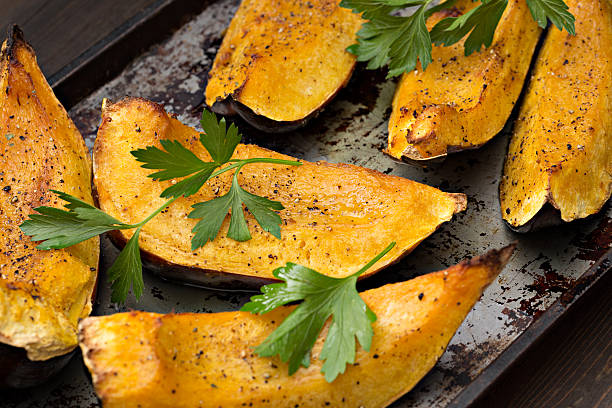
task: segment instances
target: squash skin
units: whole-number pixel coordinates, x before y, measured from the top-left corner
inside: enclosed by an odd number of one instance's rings
[[[35,386],[50,378],[59,372],[65,367],[74,355],[74,351],[43,361],[32,361],[28,359],[25,349],[10,346],[0,343],[0,390],[7,388],[15,388],[20,389]]]
[[[500,202],[503,219],[512,227],[523,231],[528,230],[539,221],[548,203],[557,210],[558,218],[567,222],[597,213],[609,199],[612,187],[612,99],[612,5],[609,0],[569,1],[570,12],[576,17],[576,37],[552,28],[549,32],[542,49],[510,143],[500,187]]]
[[[253,126],[266,132],[286,132],[302,126],[315,115],[348,83],[356,62],[356,57],[345,50],[356,41],[356,34],[363,21],[360,16],[347,9],[339,7],[340,0],[243,0],[227,31],[210,72],[206,92],[206,103],[215,112],[226,115],[236,113]]]
[[[392,112],[389,123],[388,154],[398,160],[415,161],[441,159],[450,153],[479,147],[499,133],[506,122],[520,94],[541,30],[532,18],[524,0],[510,0],[495,33],[491,47],[465,57],[463,41],[448,47],[434,46],[432,52],[433,61],[424,72],[419,69],[403,75],[394,95]],[[460,0],[454,10],[444,10],[432,16],[428,22],[430,28],[438,21],[445,17],[463,14],[478,4],[468,0]]]
[[[140,235],[140,247],[145,256],[153,260],[161,274],[170,273],[169,277],[207,286],[238,288],[256,287],[275,280],[272,271],[290,261],[300,263],[327,275],[339,277],[348,275],[361,267],[363,260],[372,258],[392,240],[398,243],[386,258],[378,262],[366,275],[371,274],[398,260],[466,205],[465,195],[448,193],[409,180],[346,164],[314,163],[305,162],[298,167],[254,163],[243,168],[238,180],[247,191],[282,202],[285,207],[280,213],[282,219],[281,240],[262,230],[250,214],[245,215],[253,239],[240,243],[226,237],[229,221],[227,216],[216,239],[195,252],[191,251],[191,231],[197,221],[186,217],[191,210],[191,205],[227,193],[233,175],[229,172],[206,183],[196,195],[178,200],[144,226]],[[117,103],[105,105],[94,149],[94,182],[101,210],[125,222],[136,222],[164,203],[159,194],[174,181],[159,182],[147,177],[152,170],[143,169],[129,152],[135,149],[158,144],[160,139],[177,139],[205,161],[211,160],[199,141],[199,132],[168,115],[162,106],[143,99],[129,98]],[[262,157],[293,158],[252,145],[237,146],[234,158]],[[114,237],[120,244],[130,238],[133,231],[123,230],[115,233]],[[398,228],[410,220],[410,228]],[[175,266],[174,272],[168,270],[168,266]]]
[[[60,190],[92,203],[91,186],[91,163],[82,137],[53,93],[37,64],[34,52],[24,39],[20,29],[14,25],[2,47],[0,59],[0,124],[3,133],[0,139],[0,178],[4,196],[0,202],[0,240],[4,249],[0,253],[0,343],[5,344],[0,372],[0,386],[29,386],[43,381],[70,359],[66,355],[77,347],[77,320],[89,315],[96,279],[99,254],[99,238],[94,238],[68,249],[44,251],[36,249],[36,243],[22,233],[18,226],[40,205],[62,207],[63,203],[50,189]],[[32,369],[39,371],[39,377],[24,372]]]
[[[285,306],[261,316],[244,312],[167,314],[135,312],[88,318],[80,323],[80,344],[86,365],[91,373],[95,389],[105,408],[122,407],[174,407],[221,406],[225,408],[247,406],[294,407],[348,406],[385,407],[406,393],[434,366],[457,329],[489,283],[493,281],[513,252],[514,247],[510,246],[464,262],[445,270],[421,276],[409,281],[388,285],[362,293],[362,298],[377,315],[371,349],[369,354],[358,346],[355,365],[351,365],[332,383],[327,383],[320,372],[322,364],[316,357],[321,351],[324,335],[320,336],[312,351],[313,358],[309,368],[300,368],[291,378],[287,373],[287,365],[278,358],[262,358],[253,354],[252,348],[261,342],[295,306]]]

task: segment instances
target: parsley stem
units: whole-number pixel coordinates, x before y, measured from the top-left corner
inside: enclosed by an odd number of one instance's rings
[[[299,166],[303,164],[298,161],[292,161],[280,159],[268,158],[252,158],[243,160],[237,159],[232,159],[229,161],[234,163],[229,166],[220,169],[211,174],[209,180],[223,173],[231,170],[237,168],[239,168],[247,164],[254,163],[265,163],[278,164],[292,166]]]
[[[303,164],[298,161],[292,161],[280,159],[268,158],[252,158],[250,159],[232,159],[229,161],[234,163],[231,165],[212,173],[208,179],[209,180],[225,172],[238,168],[238,172],[245,164],[256,163],[268,163],[295,166],[299,166]],[[135,224],[128,224],[121,227],[120,229],[140,228],[172,203],[184,195],[179,195],[167,201],[143,220]]]
[[[161,206],[153,212],[147,217],[143,220],[138,223],[129,226],[129,227],[134,228],[140,228],[163,210],[170,205],[176,200],[181,197],[183,196],[181,195],[176,197],[175,197],[167,201]]]
[[[352,277],[357,277],[363,273],[370,268],[383,257],[397,244],[395,242],[391,242],[386,248],[375,257],[371,260],[358,271],[354,274],[350,276]]]

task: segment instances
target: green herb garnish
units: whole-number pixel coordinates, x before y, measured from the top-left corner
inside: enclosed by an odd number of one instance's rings
[[[358,61],[368,61],[367,69],[378,69],[388,64],[388,77],[393,77],[415,69],[419,60],[424,71],[431,62],[432,44],[448,46],[455,44],[468,35],[464,45],[466,56],[481,50],[482,44],[486,47],[491,45],[494,33],[504,11],[508,4],[508,0],[481,0],[480,4],[460,17],[448,17],[441,20],[429,31],[426,26],[427,19],[436,12],[453,6],[456,0],[447,0],[432,8],[433,0],[342,0],[341,6],[362,14],[363,18],[367,20],[362,26],[358,33],[357,43],[349,47],[348,51],[356,55]],[[566,29],[570,34],[575,34],[574,17],[563,0],[526,0],[532,16],[541,28],[545,28],[549,19],[558,29]],[[412,14],[407,16],[398,16],[397,12],[408,7],[416,7]]]
[[[114,230],[135,228],[136,225],[125,224],[95,207],[71,195],[55,190],[50,190],[67,203],[65,207],[68,211],[52,207],[42,206],[34,209],[40,214],[33,214],[20,225],[21,230],[35,241],[42,241],[36,248],[43,250],[66,248],[106,232]]]
[[[200,141],[212,158],[213,162],[204,162],[178,141],[164,140],[160,141],[163,150],[152,146],[131,152],[144,168],[159,170],[148,177],[158,180],[167,180],[184,177],[181,181],[163,191],[161,197],[170,199],[137,224],[126,224],[74,196],[53,190],[62,200],[66,201],[65,210],[46,206],[35,208],[38,214],[33,214],[20,225],[21,230],[35,241],[42,241],[37,248],[44,250],[65,248],[112,230],[137,229],[108,271],[112,286],[111,301],[124,303],[131,288],[136,299],[143,293],[142,263],[138,243],[139,235],[143,226],[180,197],[193,195],[210,179],[229,171],[235,170],[230,190],[227,195],[194,205],[194,210],[189,214],[189,218],[202,218],[193,229],[192,250],[196,250],[217,236],[222,223],[231,207],[231,216],[228,237],[242,242],[251,238],[244,216],[243,203],[262,228],[280,239],[281,217],[275,212],[283,209],[282,204],[248,192],[239,185],[237,175],[243,166],[253,163],[268,163],[292,166],[299,166],[302,162],[268,158],[230,159],[241,140],[241,135],[233,124],[227,129],[225,119],[218,120],[213,113],[204,110],[201,122],[205,134],[200,134]]]
[[[369,351],[373,334],[372,323],[376,321],[376,317],[359,295],[356,288],[357,278],[371,267],[395,246],[393,242],[357,272],[344,278],[333,278],[303,266],[291,263],[274,271],[274,276],[286,282],[267,285],[261,288],[262,294],[254,296],[240,310],[260,314],[266,313],[290,302],[303,300],[280,325],[254,351],[259,355],[265,357],[279,355],[282,361],[289,363],[289,375],[295,373],[301,366],[308,367],[310,363],[310,352],[326,321],[332,318],[327,335],[319,359],[325,360],[321,370],[328,382],[332,382],[338,375],[344,373],[346,364],[354,364],[356,350],[355,337],[364,350]]]

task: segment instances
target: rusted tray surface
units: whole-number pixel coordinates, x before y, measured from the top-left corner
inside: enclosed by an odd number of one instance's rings
[[[464,259],[518,240],[519,245],[515,255],[497,280],[487,290],[452,340],[442,359],[414,390],[395,403],[394,407],[446,407],[466,388],[471,394],[483,388],[483,378],[475,379],[546,311],[548,320],[557,318],[564,308],[609,269],[609,259],[612,239],[612,212],[609,203],[602,213],[589,219],[525,235],[513,233],[504,224],[500,216],[498,186],[512,122],[493,140],[481,149],[452,156],[436,168],[421,168],[393,161],[380,151],[386,146],[387,125],[395,83],[379,71],[368,71],[359,66],[349,84],[327,108],[303,130],[281,135],[266,135],[236,120],[247,141],[308,160],[322,160],[351,163],[419,181],[452,192],[462,192],[468,195],[468,210],[445,225],[401,262],[362,283],[362,289],[409,279],[417,275],[445,268]],[[70,114],[92,148],[99,119],[102,97],[118,100],[126,95],[145,97],[162,103],[188,124],[198,126],[203,103],[203,90],[222,35],[238,5],[238,0],[220,0],[210,6],[166,40],[135,59],[122,73],[72,108]],[[170,283],[145,271],[145,294],[139,303],[129,299],[127,306],[119,309],[110,302],[110,293],[104,272],[119,253],[105,237],[98,297],[93,314],[102,315],[132,309],[160,312],[213,312],[237,310],[252,293],[215,291]],[[4,395],[0,405],[6,407],[95,407],[99,405],[79,355],[56,379],[33,390]],[[470,400],[469,396],[455,400],[453,406],[462,406]],[[505,366],[501,358],[496,363],[498,371]],[[504,355],[506,361],[514,355],[509,352]],[[553,302],[559,311],[551,311]]]

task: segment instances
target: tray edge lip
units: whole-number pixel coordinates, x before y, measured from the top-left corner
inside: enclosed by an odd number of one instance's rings
[[[534,321],[499,355],[489,364],[444,407],[446,408],[466,408],[477,402],[480,397],[488,392],[489,388],[522,356],[559,321],[570,312],[577,302],[581,299],[603,280],[605,276],[612,272],[612,246],[576,279],[576,284],[586,280],[586,286],[578,284],[571,289],[572,293],[571,299],[565,299],[567,292],[562,294]]]
[[[219,0],[202,0],[198,2],[194,2],[187,0],[156,0],[119,25],[76,57],[48,76],[48,82],[65,108],[69,110],[96,90],[118,76],[136,57],[141,55],[153,46],[159,43],[186,24],[191,19]],[[126,46],[133,47],[137,50],[137,55],[130,57],[122,57],[117,62],[108,55],[120,55]],[[145,39],[138,33],[155,26],[156,35]],[[82,86],[84,75],[91,81],[91,85],[86,87]],[[96,69],[95,64],[104,64],[106,62],[106,69]],[[114,64],[107,63],[112,59]]]

